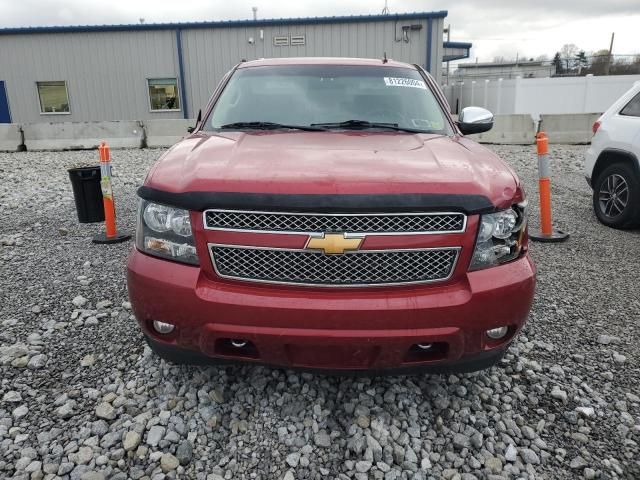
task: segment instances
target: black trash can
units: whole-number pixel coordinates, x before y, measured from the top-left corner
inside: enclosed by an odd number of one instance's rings
[[[69,169],[68,172],[72,185],[79,223],[88,223],[101,222],[105,221],[102,193],[100,184],[101,180],[101,171],[99,165],[94,167],[84,167]]]

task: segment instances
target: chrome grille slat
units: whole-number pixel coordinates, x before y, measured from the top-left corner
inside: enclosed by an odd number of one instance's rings
[[[364,214],[333,214],[297,213],[222,210],[212,209],[204,212],[204,225],[206,229],[252,231],[262,232],[285,233],[342,232],[376,234],[383,235],[388,234],[460,233],[465,231],[466,224],[466,215],[458,212],[407,213],[393,214],[386,213]]]
[[[326,255],[322,253],[308,251],[209,244],[214,267],[219,276],[226,278],[271,283],[281,283],[314,286],[363,286],[436,282],[448,279],[453,273],[460,249],[449,247],[429,249],[395,250],[362,250],[341,255]]]

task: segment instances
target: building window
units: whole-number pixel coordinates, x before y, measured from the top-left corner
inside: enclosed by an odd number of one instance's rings
[[[148,79],[148,84],[150,107],[151,111],[155,111],[180,110],[180,100],[178,90],[177,78],[164,78],[162,79]]]
[[[306,39],[305,35],[289,35],[285,36],[273,36],[273,42],[274,46],[304,46],[306,43]]]
[[[274,36],[273,39],[274,46],[288,46],[289,44],[289,36]]]
[[[304,46],[306,42],[305,35],[291,35],[290,38],[290,44],[293,46]]]
[[[40,107],[40,112],[43,114],[69,114],[70,112],[68,93],[67,87],[65,81],[48,81],[46,82],[36,82],[38,92]]]

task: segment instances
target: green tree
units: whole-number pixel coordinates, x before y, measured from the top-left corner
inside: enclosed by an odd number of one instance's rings
[[[556,52],[556,53],[553,58],[552,63],[554,65],[556,74],[561,74],[564,72],[562,60],[560,53],[561,52]]]
[[[588,67],[589,63],[589,61],[584,50],[582,50],[578,52],[575,57],[576,65],[578,69],[578,74],[582,73],[582,69]]]

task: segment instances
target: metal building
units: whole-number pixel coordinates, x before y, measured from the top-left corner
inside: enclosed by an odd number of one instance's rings
[[[386,53],[389,58],[422,65],[440,80],[443,57],[443,23],[447,11],[406,14],[162,24],[20,28],[0,29],[0,122],[28,123],[74,121],[137,120],[176,118],[194,118],[199,108],[203,107],[223,74],[243,59],[270,57],[315,56],[382,57]]]

